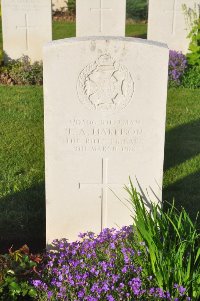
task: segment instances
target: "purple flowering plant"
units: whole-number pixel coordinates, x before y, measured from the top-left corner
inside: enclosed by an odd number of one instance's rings
[[[182,53],[174,50],[170,50],[169,55],[169,69],[168,73],[169,79],[169,86],[174,87],[180,86],[181,84],[181,80],[186,70],[187,70],[188,64],[186,56]]]
[[[125,188],[129,195],[129,201],[132,205],[133,213],[133,225],[119,229],[104,229],[99,235],[89,232],[79,235],[78,241],[70,242],[66,239],[54,240],[47,252],[39,273],[31,282],[37,292],[37,300],[42,301],[137,301],[157,301],[161,300],[176,301],[198,301],[200,297],[200,236],[198,229],[197,222],[192,222],[184,208],[179,212],[173,204],[168,204],[168,209],[164,211],[160,205],[149,201],[138,193],[130,180],[130,186]]]
[[[38,293],[37,300],[87,301],[116,301],[120,300],[124,301],[149,300],[147,301],[168,300],[174,301],[183,300],[192,300],[187,296],[185,287],[174,283],[172,294],[156,286],[155,278],[150,275],[148,277],[143,273],[143,269],[139,263],[144,254],[132,246],[134,234],[133,227],[124,227],[120,230],[112,229],[104,229],[99,235],[89,232],[84,234],[80,234],[80,240],[70,243],[65,239],[54,241],[51,248],[46,255],[46,261],[41,270],[40,277],[32,282]]]

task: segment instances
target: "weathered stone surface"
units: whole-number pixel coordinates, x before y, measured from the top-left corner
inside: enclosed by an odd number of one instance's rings
[[[42,60],[42,48],[45,43],[52,40],[52,31],[51,8],[51,0],[2,0],[2,16],[3,38],[3,47],[5,55],[5,59],[18,59],[24,55],[28,56],[33,61]]]
[[[200,4],[199,0],[153,0],[149,0],[149,6],[148,29],[148,39],[157,41],[167,43],[169,49],[180,51],[184,53],[188,53],[189,40],[187,37],[190,30],[190,25],[187,20],[187,16],[184,12],[183,5],[186,5],[188,9],[197,9]]]
[[[168,62],[168,50],[165,45],[138,39],[122,38],[94,38],[67,39],[50,43],[45,47],[44,56],[45,128],[46,171],[47,239],[48,243],[55,238],[67,237],[71,240],[77,238],[78,233],[90,230],[98,232],[105,227],[116,227],[131,224],[131,212],[127,209],[128,204],[125,200],[127,194],[123,187],[129,183],[129,175],[138,189],[148,190],[149,196],[156,202],[162,198],[162,187],[167,86]],[[122,200],[120,201],[113,192]]]
[[[77,37],[96,36],[125,36],[125,29],[126,7],[126,0],[76,0],[76,23],[77,21],[76,29],[76,33]]]

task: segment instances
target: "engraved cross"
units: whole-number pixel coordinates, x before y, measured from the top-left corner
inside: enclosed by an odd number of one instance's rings
[[[30,26],[28,21],[28,17],[26,13],[25,15],[25,25],[21,26],[16,26],[16,29],[21,29],[25,30],[25,36],[26,46],[26,50],[30,49],[29,48],[29,38],[28,36],[29,32],[29,28],[36,28],[36,26]]]
[[[97,11],[99,14],[99,32],[101,33],[103,30],[103,12],[106,11],[112,11],[112,8],[104,8],[102,2],[104,1],[102,0],[98,0],[100,1],[99,6],[98,8],[90,8],[91,13],[92,12]]]
[[[108,195],[108,191],[110,188],[110,186],[116,186],[120,187],[124,186],[119,184],[113,183],[109,183],[108,180],[108,163],[109,159],[107,158],[103,158],[102,161],[102,168],[101,179],[101,183],[79,183],[79,189],[83,188],[81,187],[86,187],[91,185],[100,187],[101,189],[101,197],[100,195],[101,201],[101,230],[106,227],[107,221],[107,209]]]

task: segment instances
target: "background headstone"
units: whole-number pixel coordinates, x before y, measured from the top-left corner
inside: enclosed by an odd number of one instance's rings
[[[2,0],[2,16],[3,38],[3,47],[5,55],[5,59],[9,58],[12,59],[18,59],[24,55],[29,56],[32,62],[42,60],[42,48],[45,43],[52,40],[52,27],[51,0]]]
[[[44,84],[45,108],[46,196],[47,242],[55,238],[67,237],[71,240],[77,238],[78,232],[91,231],[97,232],[106,227],[115,227],[132,224],[131,213],[127,207],[128,203],[125,199],[127,195],[123,187],[129,183],[129,175],[138,189],[137,181],[146,194],[146,188],[152,200],[158,202],[162,197],[162,187],[165,127],[167,88],[168,66],[168,48],[162,44],[128,38],[95,38],[74,38],[53,42],[46,46],[44,52]],[[113,191],[117,194],[121,201],[114,195]]]
[[[62,10],[66,11],[67,9],[67,0],[52,0],[52,5],[53,11],[59,10],[57,11],[64,11]]]
[[[181,51],[184,53],[188,53],[189,39],[187,38],[189,31],[189,27],[187,23],[187,18],[183,10],[183,5],[186,4],[188,8],[194,9],[195,5],[200,5],[200,1],[194,0],[149,0],[149,5],[148,28],[148,40],[155,40],[160,42],[167,43],[169,49],[174,50]]]
[[[126,8],[126,0],[76,0],[76,37],[89,36],[125,36],[125,30]]]

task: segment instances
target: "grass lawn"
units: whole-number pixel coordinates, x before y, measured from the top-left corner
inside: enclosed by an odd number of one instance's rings
[[[69,37],[75,37],[76,33],[76,28],[75,23],[71,23],[62,21],[53,22],[53,40],[61,39]]]
[[[1,138],[0,147],[0,250],[5,244],[6,247],[20,240],[23,244],[27,239],[27,243],[34,242],[41,246],[44,240],[45,221],[44,170],[43,127],[43,108],[42,87],[4,87],[0,86],[0,140]],[[3,241],[8,240],[8,243]]]
[[[64,22],[59,21],[61,22],[53,22],[53,40],[69,37],[73,37],[77,34],[76,33],[75,23],[67,23],[63,21]],[[141,38],[146,38],[147,29],[147,25],[145,24],[127,24],[126,27],[126,36],[136,37]]]
[[[200,89],[196,90],[182,89],[170,89],[168,94],[167,117],[165,154],[164,175],[164,199],[171,202],[174,197],[178,206],[183,206],[188,209],[192,217],[196,217],[197,211],[200,211],[200,116]]]
[[[43,96],[41,87],[0,87],[0,136],[1,138],[0,149],[0,239],[7,248],[12,243],[25,243],[42,246],[44,242],[45,222],[44,168],[43,125]],[[171,202],[174,196],[178,205],[184,205],[190,212],[194,216],[200,208],[199,195],[200,185],[200,122],[199,118],[200,112],[200,90],[174,89],[170,91],[169,89],[165,157],[164,192],[164,198]]]
[[[4,251],[13,244],[16,246],[25,243],[29,244],[32,248],[40,249],[45,246],[45,199],[44,178],[43,113],[43,102],[42,87],[8,87],[0,86],[0,188],[0,249]],[[176,89],[170,89],[168,97],[166,137],[164,176],[164,199],[171,201],[175,197],[178,206],[184,205],[189,211],[193,217],[200,208],[199,196],[200,190],[200,103],[200,90]],[[53,27],[53,35],[54,39],[62,38],[76,35],[74,23],[54,22]],[[127,25],[127,35],[144,37],[146,33],[146,25]]]

